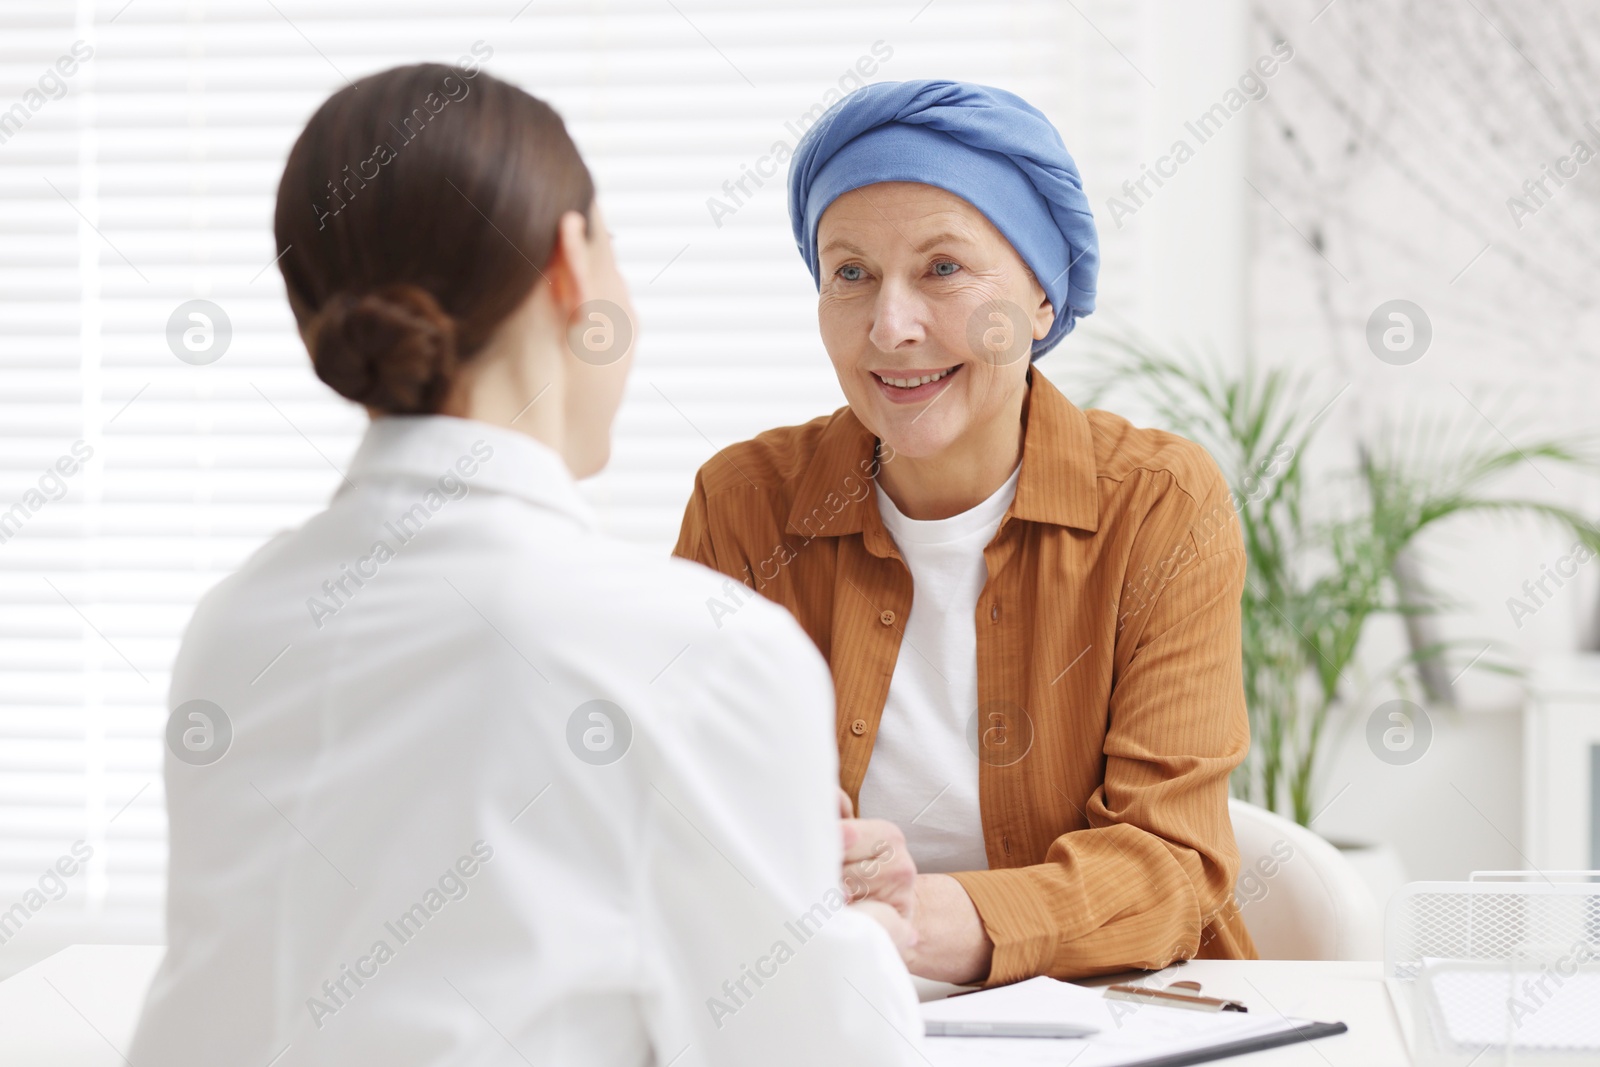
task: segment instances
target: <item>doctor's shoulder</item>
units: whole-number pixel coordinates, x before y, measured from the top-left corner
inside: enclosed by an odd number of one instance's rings
[[[201,594],[185,630],[200,633],[213,631],[222,620],[232,616],[247,605],[240,602],[253,600],[251,589],[264,580],[270,582],[271,576],[296,552],[304,525],[278,530],[248,555],[240,565],[221,578]]]
[[[825,660],[790,613],[740,581],[695,562],[665,555],[657,550],[605,538],[604,558],[604,571],[595,572],[585,592],[587,624],[638,650],[666,649],[667,657],[639,666],[653,678],[652,689],[683,686],[693,691],[704,673],[740,675],[753,683],[787,678],[798,685],[821,687],[831,696],[831,682]],[[669,670],[666,662],[681,653]]]
[[[604,609],[616,613],[612,621],[619,626],[671,632],[706,645],[736,649],[747,643],[800,648],[794,655],[816,654],[815,647],[788,611],[759,593],[750,584],[701,564],[629,543],[614,541],[606,549],[607,573],[603,581],[613,595]]]
[[[669,556],[667,551],[626,541],[567,516],[556,515],[528,502],[502,496],[484,499],[473,523],[450,530],[451,558],[463,561],[451,579],[484,610],[499,604],[509,616],[521,616],[512,625],[524,624],[564,643],[576,640],[604,640],[623,648],[662,636],[682,636],[677,648],[688,642],[711,643],[726,626],[716,605],[743,604],[758,598],[762,603],[747,616],[751,630],[760,614],[768,617],[763,629],[777,628],[784,637],[803,634],[782,609],[758,596],[753,590],[708,568]]]

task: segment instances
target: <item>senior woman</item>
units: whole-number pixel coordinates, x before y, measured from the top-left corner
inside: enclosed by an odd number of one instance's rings
[[[898,907],[917,935],[903,953],[912,972],[945,981],[996,985],[1042,974],[1064,977],[1164,966],[1181,957],[1252,958],[1256,953],[1232,899],[1238,859],[1227,808],[1227,779],[1249,747],[1239,644],[1245,557],[1226,482],[1201,446],[1101,410],[1080,411],[1033,364],[1093,309],[1098,256],[1094,224],[1074,162],[1044,114],[1007,91],[943,80],[868,85],[839,102],[806,133],[791,166],[788,201],[798,249],[817,283],[819,331],[849,406],[801,425],[776,429],[722,451],[699,470],[675,551],[745,583],[708,605],[721,626],[738,626],[737,604],[757,592],[789,609],[833,669],[843,805],[898,826],[917,871],[906,889],[874,885],[873,894]],[[847,861],[866,836],[846,822]]]

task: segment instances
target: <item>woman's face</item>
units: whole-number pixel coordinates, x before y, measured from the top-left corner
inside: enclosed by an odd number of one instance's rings
[[[821,280],[818,311],[821,336],[851,408],[863,424],[900,455],[932,458],[970,434],[976,437],[997,420],[1014,417],[1027,372],[1032,340],[1046,336],[1054,313],[1042,289],[1005,237],[969,202],[942,189],[918,183],[888,182],[866,186],[840,196],[822,213],[817,234]]]
[[[597,203],[591,206],[589,233],[584,241],[587,253],[582,265],[585,299],[568,331],[567,344],[574,359],[569,361],[570,387],[567,396],[567,425],[569,429],[569,463],[579,479],[595,474],[607,464],[610,454],[612,424],[621,402],[637,338],[637,320],[625,280],[616,261],[610,232]]]

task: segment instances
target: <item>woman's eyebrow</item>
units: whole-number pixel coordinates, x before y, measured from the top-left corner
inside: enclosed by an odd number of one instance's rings
[[[913,251],[918,254],[923,254],[941,244],[969,244],[974,243],[969,235],[953,231],[943,231],[924,240],[921,244],[913,246]],[[865,257],[868,253],[843,238],[834,238],[821,248],[819,256],[828,254],[837,249]]]
[[[915,253],[922,254],[941,244],[972,244],[972,238],[968,235],[952,231],[944,231],[930,237],[914,248]]]
[[[834,238],[824,245],[820,251],[819,255],[826,255],[834,250],[839,249],[857,255],[866,255],[866,252],[842,238]]]

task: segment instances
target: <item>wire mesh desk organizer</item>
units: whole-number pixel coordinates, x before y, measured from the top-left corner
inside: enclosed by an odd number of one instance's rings
[[[1386,911],[1385,978],[1416,1067],[1474,1067],[1600,1064],[1600,871],[1475,871],[1468,882],[1413,882],[1394,894]]]

